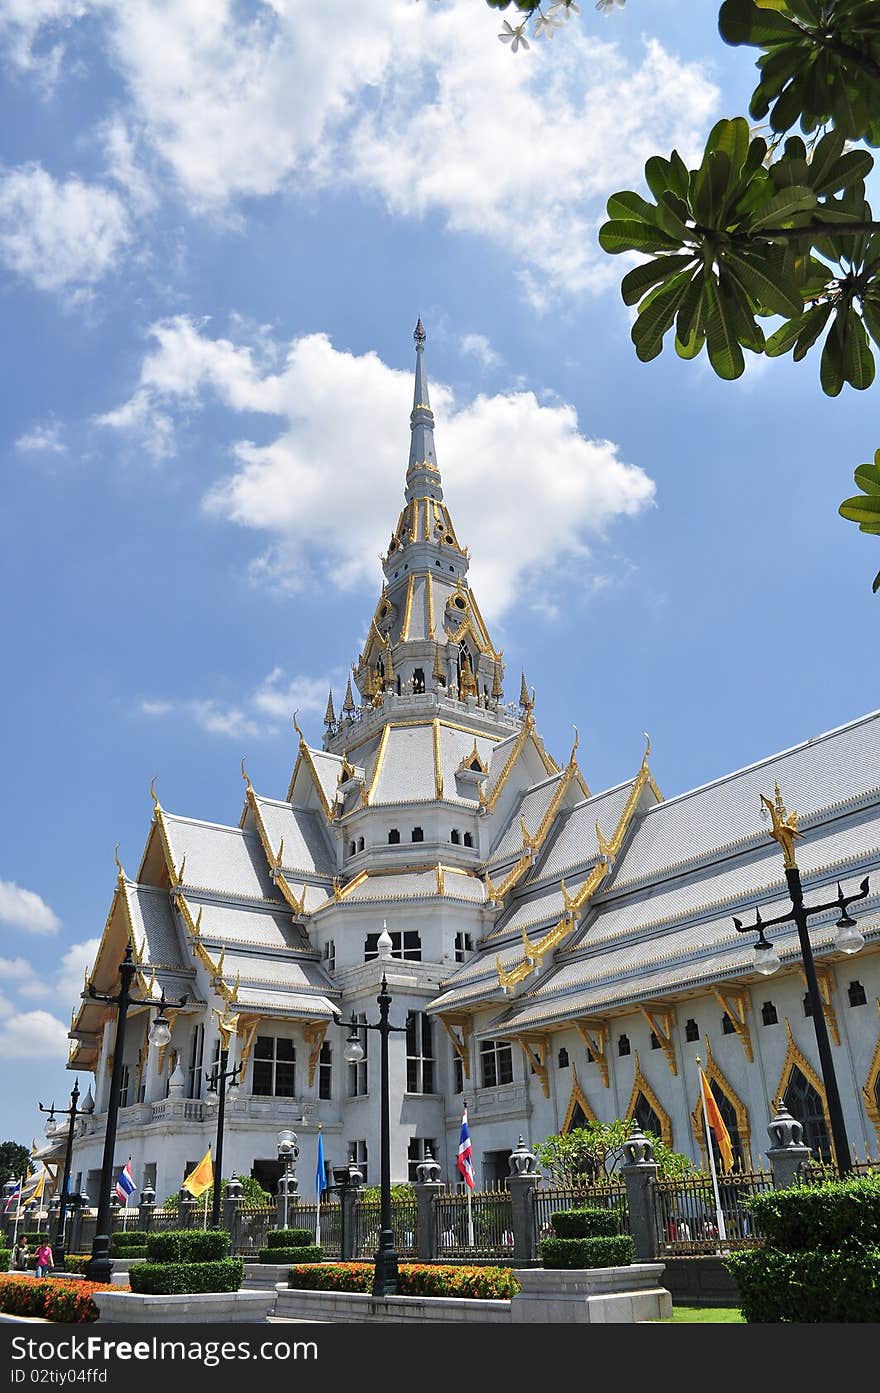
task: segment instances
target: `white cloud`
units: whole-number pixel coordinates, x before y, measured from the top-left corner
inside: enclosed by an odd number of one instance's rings
[[[100,185],[89,184],[75,176],[63,181],[55,179],[37,163],[0,171],[0,262],[41,290],[69,293],[74,299],[83,298],[113,268],[131,236],[127,212],[118,195]]]
[[[30,996],[41,996],[47,994],[48,989],[39,978],[30,962],[20,956],[13,959],[0,957],[0,980],[6,985],[12,986],[19,995]]]
[[[91,970],[100,944],[100,938],[94,937],[79,943],[70,945],[62,956],[57,973],[55,993],[61,1007],[72,1009],[78,1008],[86,971]]]
[[[225,704],[212,698],[165,699],[140,702],[140,713],[152,717],[163,717],[172,713],[186,716],[207,733],[235,738],[244,737],[263,738],[278,732],[296,711],[308,714],[324,712],[330,679],[304,676],[288,677],[280,667],[275,667],[255,689],[235,704]]]
[[[46,453],[63,455],[67,453],[67,447],[60,435],[60,426],[52,421],[34,426],[30,431],[21,435],[15,442],[15,448],[21,453]]]
[[[149,433],[152,420],[212,396],[234,412],[266,413],[284,422],[276,438],[263,446],[241,438],[232,445],[235,469],[211,488],[203,501],[207,513],[264,534],[269,548],[257,566],[274,584],[286,577],[291,587],[315,576],[341,588],[377,580],[376,554],[385,547],[402,491],[412,374],[389,368],[372,352],[358,356],[334,349],[327,335],[313,333],[290,342],[278,369],[257,359],[250,346],[208,337],[202,325],[182,316],[154,325],[151,334],[157,346],[146,359],[132,400],[102,418],[104,425],[136,424]],[[532,391],[509,391],[458,405],[447,387],[432,385],[432,399],[438,419],[438,449],[446,492],[461,540],[480,539],[470,576],[486,614],[500,615],[545,571],[549,574],[567,559],[589,560],[589,543],[617,519],[638,513],[653,501],[654,485],[642,469],[621,460],[614,443],[581,435],[575,409],[566,403],[541,403]],[[202,715],[240,732],[245,715],[207,710]]]
[[[61,920],[37,893],[20,887],[15,882],[0,880],[0,922],[36,934],[53,934],[60,928]]]
[[[67,1026],[43,1009],[6,1016],[0,1023],[0,1053],[4,1059],[66,1058],[68,1049]]]
[[[300,196],[345,183],[404,217],[438,214],[452,230],[492,240],[537,306],[559,294],[598,288],[614,278],[613,261],[598,250],[595,233],[609,192],[640,181],[646,157],[660,149],[693,150],[716,110],[718,93],[698,63],[685,63],[649,38],[636,58],[624,55],[613,36],[597,38],[591,16],[570,24],[553,45],[537,44],[516,58],[497,40],[498,16],[477,0],[386,0],[380,5],[353,5],[350,0],[322,0],[320,6],[281,0],[242,6],[233,0],[97,0],[90,6],[66,0],[42,0],[29,18],[29,0],[13,0],[21,49],[41,31],[89,10],[98,15],[109,60],[126,84],[127,108],[111,125],[110,166],[132,196],[150,201],[155,195],[143,172],[144,159],[163,162],[190,210],[229,214],[242,200],[285,192]]]
[[[495,351],[487,337],[477,333],[470,333],[460,338],[460,348],[462,352],[475,358],[481,367],[486,370],[499,366],[503,361],[499,354]]]

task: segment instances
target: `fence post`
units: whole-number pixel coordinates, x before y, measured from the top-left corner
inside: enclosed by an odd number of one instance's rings
[[[243,1185],[234,1170],[223,1194],[221,1214],[222,1218],[222,1226],[230,1233],[230,1250],[233,1253],[240,1250],[240,1218],[243,1201]],[[219,1179],[214,1182],[220,1183]]]
[[[357,1213],[359,1204],[359,1187],[360,1183],[359,1179],[355,1182],[350,1181],[340,1188],[341,1220],[341,1261],[352,1261],[357,1259],[358,1233]]]
[[[417,1230],[416,1235],[417,1255],[421,1261],[435,1261],[437,1256],[435,1209],[435,1198],[444,1187],[440,1179],[441,1168],[432,1155],[430,1148],[426,1148],[425,1158],[417,1167],[417,1180],[414,1186],[417,1210]]]
[[[180,1226],[183,1230],[192,1227],[193,1219],[193,1212],[196,1206],[196,1201],[189,1191],[181,1188],[179,1192],[178,1201],[178,1213],[180,1221]]]
[[[516,1148],[510,1153],[508,1184],[511,1200],[513,1239],[512,1260],[519,1266],[535,1262],[537,1256],[534,1213],[534,1193],[542,1175],[536,1170],[536,1158],[526,1145],[521,1135]]]
[[[643,1133],[637,1122],[633,1121],[630,1137],[623,1145],[623,1151],[627,1159],[621,1170],[626,1184],[630,1232],[634,1243],[634,1258],[641,1262],[657,1260],[659,1254],[658,1249],[655,1185],[658,1167],[654,1160],[654,1145]]]
[[[803,1126],[790,1113],[780,1098],[776,1104],[776,1114],[767,1129],[773,1144],[766,1152],[770,1164],[774,1189],[787,1189],[798,1183],[802,1177],[803,1168],[811,1157],[811,1149],[803,1144]]]
[[[153,1216],[155,1211],[155,1190],[151,1185],[146,1185],[142,1188],[138,1210],[137,1229],[148,1233],[152,1227]]]

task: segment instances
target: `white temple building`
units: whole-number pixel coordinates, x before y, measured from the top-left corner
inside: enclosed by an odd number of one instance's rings
[[[420,321],[404,504],[388,543],[381,594],[339,710],[328,700],[323,748],[310,748],[302,734],[289,786],[258,792],[247,777],[239,825],[224,826],[165,809],[157,798],[137,875],[119,874],[90,978],[98,992],[113,993],[128,944],[137,961],[136,994],[187,1003],[171,1012],[172,1044],[148,1049],[149,1009],[129,1011],[116,1155],[162,1203],[214,1141],[217,1115],[204,1107],[205,1072],[217,1057],[220,1015],[232,1023],[242,1085],[226,1106],[223,1174],[256,1175],[270,1190],[280,1172],[275,1134],[289,1126],[299,1135],[301,1195],[312,1198],[319,1125],[330,1165],[356,1158],[368,1184],[379,1183],[379,1048],[373,1031],[359,1066],[342,1059],[351,1015],[375,1022],[381,970],[376,941],[386,923],[394,948],[387,971],[392,1023],[407,1029],[390,1037],[392,1180],[412,1179],[428,1147],[452,1185],[463,1104],[467,1102],[478,1182],[502,1180],[520,1134],[532,1145],[588,1119],[630,1116],[697,1161],[703,1160],[695,1056],[702,1058],[743,1167],[758,1163],[775,1098],[784,1097],[817,1154],[831,1154],[826,1103],[794,924],[773,938],[783,967],[769,980],[754,970],[753,936],[738,933],[732,918],[775,917],[790,908],[781,853],[760,816],[762,795],[780,794],[799,817],[797,855],[808,901],[852,894],[869,875],[872,892],[852,908],[866,947],[855,957],[836,949],[835,914],[813,921],[811,934],[849,1138],[860,1155],[877,1150],[880,1122],[880,711],[665,802],[645,758],[612,789],[593,791],[573,747],[561,764],[544,748],[525,678],[514,702],[504,700],[504,667],[468,581],[469,553],[458,537],[440,486]],[[94,1105],[75,1141],[71,1183],[97,1201],[116,1012],[85,995],[72,1015],[69,1069],[92,1072]]]

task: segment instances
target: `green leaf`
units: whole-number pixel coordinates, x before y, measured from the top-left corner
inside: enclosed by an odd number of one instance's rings
[[[656,205],[649,203],[637,193],[633,191],[622,191],[612,195],[607,201],[607,212],[610,219],[637,220],[645,223],[651,226],[655,226],[657,221],[657,210]]]
[[[823,182],[843,154],[845,146],[845,139],[839,131],[832,130],[826,133],[816,144],[809,161],[809,185],[815,189],[822,186]]]
[[[782,15],[758,6],[750,0],[724,0],[719,13],[719,31],[724,41],[733,46],[745,44],[757,46],[776,43],[785,38],[800,38],[801,31]]]
[[[854,308],[850,306],[847,315],[847,330],[845,335],[843,364],[845,377],[856,390],[864,390],[872,384],[875,374],[875,364],[865,328]]]
[[[755,232],[767,227],[784,224],[801,213],[813,210],[817,207],[817,200],[814,191],[808,187],[795,185],[781,190],[763,204],[757,216],[753,217],[749,226],[750,231]]]
[[[880,497],[864,497],[858,495],[844,501],[840,506],[840,514],[849,520],[880,526]]]
[[[710,150],[706,154],[696,176],[693,187],[692,204],[697,221],[705,227],[719,228],[725,205],[725,197],[731,184],[731,167],[729,155],[721,151]]]
[[[854,473],[855,482],[865,493],[880,495],[880,458],[877,464],[865,464],[858,466]],[[875,458],[880,457],[880,451],[877,451]]]
[[[691,279],[691,271],[684,271],[664,285],[657,287],[643,302],[636,321],[630,334],[640,361],[649,361],[660,353],[664,335],[672,325],[679,307],[688,289]]]
[[[825,395],[834,396],[839,394],[844,384],[843,355],[844,347],[839,326],[841,321],[838,315],[826,340],[820,362],[820,382]]]
[[[811,175],[809,182],[819,196],[827,196],[833,194],[844,188],[848,188],[864,180],[873,168],[874,164],[873,156],[866,150],[851,150],[841,156],[818,181]]]
[[[745,366],[743,354],[735,332],[729,306],[716,288],[711,279],[707,279],[706,288],[707,311],[706,328],[707,350],[711,364],[716,374],[726,380],[733,380],[742,375]]]
[[[803,314],[803,301],[795,282],[784,275],[777,259],[761,255],[758,247],[748,253],[725,249],[721,258],[723,266],[730,269],[759,308],[791,318]]]
[[[774,103],[770,112],[770,123],[772,130],[778,133],[786,132],[802,115],[804,110],[803,81],[799,76],[795,76]]]
[[[640,221],[619,219],[606,222],[599,231],[599,245],[607,252],[614,254],[629,250],[639,251],[648,253],[674,250],[681,245],[658,228],[652,228]]]
[[[659,203],[661,196],[670,187],[671,169],[669,161],[657,154],[648,159],[645,165],[645,179],[650,190],[655,199]]]
[[[863,299],[861,307],[865,326],[876,344],[880,347],[880,300],[871,295]]]
[[[824,329],[832,312],[833,306],[830,301],[815,306],[804,318],[804,328],[798,338],[793,355],[794,362],[802,361],[813,346]]]
[[[679,309],[676,324],[676,338],[685,344],[691,340],[695,326],[702,322],[704,306],[705,282],[705,271],[701,266],[695,274]]]
[[[763,330],[756,322],[754,309],[746,292],[734,277],[728,274],[723,266],[719,284],[719,293],[728,310],[732,327],[739,343],[753,352],[762,353],[765,341]]]
[[[657,225],[668,235],[682,242],[695,236],[694,231],[687,226],[687,220],[690,216],[687,204],[672,193],[667,191],[661,196],[657,210]]]
[[[688,263],[693,261],[693,257],[686,254],[659,256],[651,261],[635,267],[624,276],[621,282],[621,292],[624,303],[631,306],[639,301],[649,288],[670,276],[678,273],[686,267]]]

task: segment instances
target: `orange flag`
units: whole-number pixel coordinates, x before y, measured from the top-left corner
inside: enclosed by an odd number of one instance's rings
[[[700,1068],[700,1077],[706,1113],[710,1126],[714,1132],[716,1140],[722,1160],[722,1167],[725,1173],[733,1169],[733,1150],[730,1137],[708,1080],[704,1072]]]
[[[187,1189],[195,1198],[199,1197],[212,1186],[214,1177],[210,1146],[205,1155],[199,1163],[183,1182],[183,1188]]]

